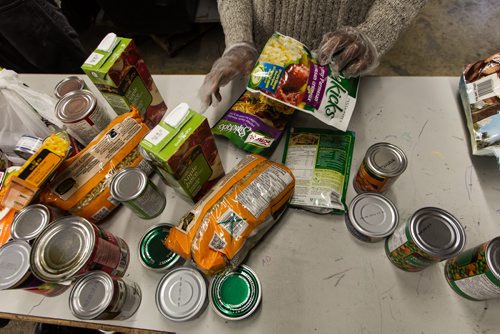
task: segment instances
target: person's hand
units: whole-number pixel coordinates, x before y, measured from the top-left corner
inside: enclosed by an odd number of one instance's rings
[[[257,50],[251,45],[247,43],[238,43],[227,49],[222,56],[214,63],[212,68],[205,78],[203,83],[199,91],[199,95],[202,102],[202,111],[204,111],[213,103],[213,95],[219,101],[221,101],[220,87],[227,85],[228,83],[239,75],[245,76],[249,75],[252,70],[257,58]]]
[[[347,78],[362,75],[374,69],[378,64],[378,55],[375,47],[369,38],[353,27],[343,27],[333,32],[329,32],[323,35],[322,41],[317,51],[317,58],[320,64],[325,65],[331,62],[333,71],[336,75],[340,73]]]

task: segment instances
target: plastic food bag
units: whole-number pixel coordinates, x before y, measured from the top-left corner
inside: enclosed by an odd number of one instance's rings
[[[349,178],[355,137],[353,132],[346,132],[318,129],[292,128],[289,133],[285,147],[283,160],[287,167],[291,169],[296,179],[296,186],[294,195],[291,201],[291,206],[296,207],[317,213],[343,213],[347,211],[345,200]]]
[[[275,32],[266,44],[251,74],[247,87],[251,91],[260,93],[285,104],[310,114],[327,124],[344,131],[346,130],[355,106],[358,87],[359,78],[346,79],[342,76],[334,76],[329,65],[319,65],[312,55],[308,48],[298,41],[290,37]]]
[[[178,226],[171,229],[168,237],[165,241],[166,247],[187,259],[192,259],[203,272],[211,274],[221,271],[228,266],[232,267],[240,265],[249,251],[278,220],[288,206],[289,201],[293,193],[295,182],[293,175],[288,168],[280,164],[272,162],[260,156],[250,155],[244,159],[229,173],[214,186],[181,220]]]
[[[142,138],[148,133],[149,129],[134,108],[131,112],[118,116],[95,138],[81,151],[76,155],[63,163],[54,180],[41,192],[40,199],[44,203],[58,207],[75,215],[83,217],[95,222],[100,221],[120,204],[111,199],[109,185],[111,179],[121,168],[138,166],[148,173],[150,172],[150,166],[139,153],[138,146]]]
[[[462,75],[460,81],[459,90],[464,108],[471,139],[472,150],[474,155],[495,155],[500,165],[500,53],[497,53],[487,58],[467,66]]]
[[[217,135],[225,136],[235,145],[250,153],[254,153],[266,156],[270,156],[278,144],[286,127],[294,112],[294,108],[289,107],[268,98],[261,94],[253,94],[246,91],[233,105],[218,122],[213,128],[212,132]]]

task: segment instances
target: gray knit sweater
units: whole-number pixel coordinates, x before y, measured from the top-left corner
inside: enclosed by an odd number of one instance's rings
[[[240,42],[254,42],[258,50],[262,49],[265,43],[274,31],[296,38],[311,49],[317,48],[324,33],[335,30],[342,26],[350,26],[357,27],[371,39],[380,55],[384,54],[394,43],[400,34],[409,24],[427,0],[218,0],[218,5],[227,46]]]

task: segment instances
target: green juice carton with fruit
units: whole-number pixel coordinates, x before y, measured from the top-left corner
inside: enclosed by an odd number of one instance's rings
[[[93,53],[85,61],[81,68],[95,85],[117,114],[122,114],[130,111],[132,104],[136,107],[148,126],[153,127],[161,120],[166,111],[167,107],[154,82],[150,73],[133,40],[126,38],[118,37],[113,33],[109,33],[101,42]]]
[[[220,157],[210,127],[206,118],[190,109],[186,103],[182,103],[167,113],[163,119],[144,137],[140,144],[144,152],[168,185],[172,187],[179,193],[189,200],[196,202],[207,193],[224,174]]]

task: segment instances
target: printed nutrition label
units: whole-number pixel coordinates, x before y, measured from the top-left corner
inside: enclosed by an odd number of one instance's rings
[[[496,285],[484,274],[474,276],[455,281],[454,282],[459,289],[464,293],[472,298],[480,300],[498,297],[500,296],[500,286]]]
[[[394,233],[388,240],[388,248],[390,252],[392,252],[408,241],[406,234],[406,225],[404,225],[394,232]]]
[[[301,180],[308,181],[314,176],[315,165],[316,163],[317,147],[308,145],[308,146],[299,145],[297,146],[289,146],[286,159],[286,164],[292,171],[297,181]]]

